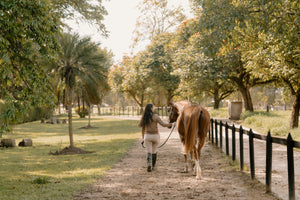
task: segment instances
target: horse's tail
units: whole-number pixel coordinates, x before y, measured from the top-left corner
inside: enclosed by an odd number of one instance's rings
[[[195,141],[197,138],[198,131],[200,127],[200,121],[202,116],[202,112],[199,107],[198,106],[193,108],[192,113],[189,118],[185,128],[185,153],[191,152],[190,151],[195,143]]]

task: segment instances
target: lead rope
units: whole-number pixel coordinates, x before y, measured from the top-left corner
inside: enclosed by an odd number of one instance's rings
[[[175,123],[171,131],[170,132],[169,136],[167,138],[164,143],[163,143],[157,148],[160,148],[165,145],[168,140],[170,137],[175,127]],[[142,141],[141,144],[143,148],[147,148],[144,146],[144,141]]]

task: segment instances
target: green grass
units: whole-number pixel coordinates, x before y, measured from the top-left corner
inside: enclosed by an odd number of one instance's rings
[[[228,108],[220,108],[218,109],[208,108],[208,110],[210,114],[211,118],[228,118],[229,116],[228,112]]]
[[[31,138],[33,141],[33,147],[24,147],[6,148],[0,149],[0,155],[1,159],[0,166],[0,195],[1,199],[13,200],[16,199],[28,200],[37,199],[53,199],[57,200],[62,199],[70,199],[72,194],[92,183],[103,176],[108,169],[121,158],[128,150],[133,143],[141,134],[136,121],[111,119],[107,118],[97,118],[93,119],[91,125],[97,128],[87,129],[78,129],[87,125],[87,119],[81,119],[77,118],[73,120],[74,140],[75,146],[88,151],[95,151],[95,153],[88,154],[66,155],[53,156],[49,154],[50,151],[54,152],[65,147],[69,146],[68,128],[68,124],[42,124],[39,122],[33,122],[15,126],[13,134],[2,136],[5,138],[15,138],[17,144],[24,138]]]
[[[269,130],[271,131],[271,135],[274,136],[287,137],[288,133],[292,133],[291,134],[294,140],[300,141],[300,128],[290,130],[289,128],[291,113],[290,109],[289,111],[269,111],[271,112],[261,111],[247,112],[243,111],[241,118],[237,123],[241,124],[244,127],[250,128],[259,133],[263,134],[267,134]],[[223,108],[216,110],[210,109],[209,111],[211,115],[212,118],[228,118],[228,108]]]

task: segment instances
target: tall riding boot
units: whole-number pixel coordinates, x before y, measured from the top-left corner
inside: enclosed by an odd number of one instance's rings
[[[151,172],[151,153],[147,153],[147,171],[150,172]]]
[[[152,170],[156,169],[155,168],[157,156],[157,153],[153,154],[152,155]]]

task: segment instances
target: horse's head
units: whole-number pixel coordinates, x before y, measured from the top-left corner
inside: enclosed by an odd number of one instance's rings
[[[174,105],[176,104],[170,103],[169,116],[169,123],[171,123],[176,122],[179,115],[179,111],[177,107]]]

